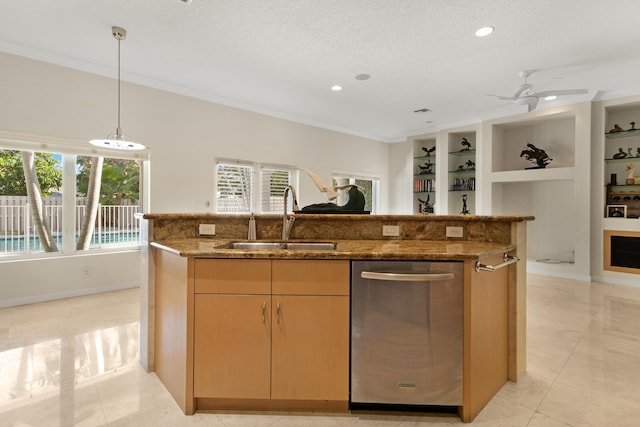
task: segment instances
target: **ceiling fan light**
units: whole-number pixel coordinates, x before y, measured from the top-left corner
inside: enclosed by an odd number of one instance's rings
[[[555,95],[549,95],[551,96],[547,96],[543,98],[545,101],[549,101],[557,99],[557,96]]]

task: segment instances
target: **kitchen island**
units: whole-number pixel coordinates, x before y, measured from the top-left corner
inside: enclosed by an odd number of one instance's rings
[[[202,409],[316,410],[345,411],[349,409],[349,273],[351,260],[417,260],[456,261],[464,264],[464,391],[459,413],[463,421],[471,421],[508,379],[514,381],[525,371],[524,261],[493,272],[476,271],[476,263],[499,265],[504,263],[505,254],[525,259],[527,217],[417,216],[308,215],[297,217],[291,236],[292,241],[330,241],[338,244],[331,250],[232,249],[231,242],[246,240],[249,216],[245,215],[146,214],[142,222],[149,240],[145,248],[145,271],[148,279],[143,294],[142,340],[147,346],[141,360],[148,370],[156,372],[186,414]],[[282,217],[259,214],[256,218],[258,240],[277,241]],[[261,307],[257,329],[240,326],[247,304]],[[198,236],[198,224],[216,224],[216,237]],[[398,226],[399,236],[382,237],[384,225]],[[249,349],[237,336],[237,327],[255,343]],[[447,238],[447,227],[454,227],[459,238]]]

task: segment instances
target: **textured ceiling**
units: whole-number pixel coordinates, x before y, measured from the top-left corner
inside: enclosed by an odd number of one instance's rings
[[[529,79],[536,90],[587,88],[590,93],[540,102],[538,109],[561,104],[640,93],[640,0],[193,0],[189,5],[177,0],[0,0],[0,50],[108,76],[115,77],[117,44],[111,35],[111,26],[118,25],[129,31],[122,45],[122,76],[123,80],[384,141],[399,141],[410,135],[430,132],[442,128],[526,111],[527,107],[514,105],[484,94],[513,95],[522,81],[517,74],[522,70],[538,69]],[[495,33],[485,38],[475,38],[474,31],[485,24],[496,27]],[[354,78],[360,72],[372,75],[365,82]],[[412,111],[425,107],[433,111],[421,115]],[[329,90],[333,84],[344,86],[340,93]]]

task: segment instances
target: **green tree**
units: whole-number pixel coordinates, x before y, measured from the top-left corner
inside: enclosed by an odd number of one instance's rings
[[[13,196],[27,196],[27,186],[22,159],[21,152],[17,150],[8,150],[0,149],[0,195]],[[60,163],[51,153],[47,153],[37,152],[34,158],[35,170],[42,196],[47,196],[58,190],[62,185],[62,171]]]
[[[130,200],[134,201],[139,200],[140,166],[139,161],[109,158],[105,158],[102,167],[102,175],[99,188],[100,198],[100,203],[104,205],[118,205],[122,204],[123,200]],[[89,192],[89,180],[91,172],[92,157],[78,157],[77,186],[77,193],[81,196],[87,196]]]
[[[76,190],[78,195],[87,197],[87,204],[76,246],[77,250],[87,250],[90,246],[90,241],[94,230],[99,204],[108,205],[121,205],[124,200],[139,200],[140,165],[137,161],[98,157],[78,157]],[[113,216],[112,221],[118,220]]]

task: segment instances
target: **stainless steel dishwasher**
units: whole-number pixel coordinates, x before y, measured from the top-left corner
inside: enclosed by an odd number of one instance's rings
[[[450,406],[462,406],[463,391],[463,262],[366,261],[352,261],[352,294],[351,357],[351,404],[435,405]]]

